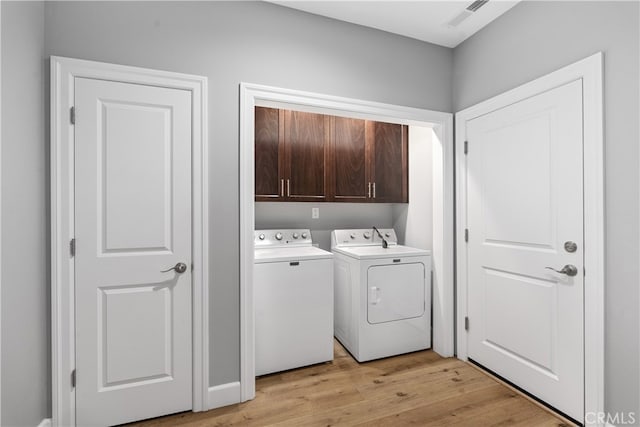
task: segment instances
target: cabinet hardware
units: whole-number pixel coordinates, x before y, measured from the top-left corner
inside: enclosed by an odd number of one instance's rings
[[[371,182],[368,182],[368,198],[371,198],[372,193],[371,192]]]
[[[376,196],[376,184],[377,183],[373,182],[373,197],[375,200]]]
[[[281,189],[280,193],[281,197],[284,197],[284,179],[281,179]]]
[[[287,197],[290,197],[290,179],[287,179]]]

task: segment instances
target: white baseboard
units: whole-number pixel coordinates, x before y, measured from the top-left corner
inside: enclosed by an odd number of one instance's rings
[[[232,382],[208,388],[208,409],[213,409],[233,404],[240,403],[241,399],[240,382]]]
[[[52,422],[51,418],[46,418],[42,420],[37,427],[51,427],[52,423]]]

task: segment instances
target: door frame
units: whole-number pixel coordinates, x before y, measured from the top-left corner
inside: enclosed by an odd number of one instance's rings
[[[599,52],[591,56],[456,113],[456,207],[457,252],[457,357],[463,360],[468,359],[467,334],[464,326],[468,306],[467,294],[468,280],[466,244],[464,240],[464,232],[467,222],[466,158],[464,152],[464,142],[466,138],[466,122],[472,119],[579,79],[583,82],[583,151],[584,215],[584,262],[586,274],[584,278],[584,395],[585,413],[604,413],[604,211],[604,148],[603,125],[603,54]]]
[[[171,88],[192,91],[192,249],[193,253],[192,294],[193,337],[192,348],[193,370],[193,412],[206,410],[209,370],[208,309],[208,226],[207,77],[98,62],[52,56],[50,73],[51,83],[51,163],[51,322],[52,392],[52,426],[75,425],[75,388],[71,387],[70,374],[75,369],[74,260],[69,251],[69,244],[74,235],[74,128],[70,121],[69,113],[74,101],[74,78],[81,77]]]
[[[245,401],[255,398],[254,300],[253,294],[254,236],[254,214],[255,210],[254,189],[254,107],[259,106],[347,116],[351,117],[431,127],[442,146],[442,164],[434,181],[434,197],[439,203],[434,203],[433,228],[434,244],[432,253],[439,276],[434,275],[434,300],[439,300],[439,304],[434,304],[433,350],[445,357],[453,356],[454,351],[454,173],[453,114],[441,112],[301,91],[241,82],[240,87],[240,400]]]

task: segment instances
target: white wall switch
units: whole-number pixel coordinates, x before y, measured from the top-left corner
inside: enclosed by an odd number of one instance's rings
[[[313,209],[312,207],[312,219],[318,219],[319,217],[319,209],[318,207],[314,207]]]

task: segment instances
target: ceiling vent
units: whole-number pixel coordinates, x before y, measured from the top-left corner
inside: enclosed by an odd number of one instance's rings
[[[464,10],[450,21],[447,25],[450,27],[456,27],[488,2],[490,0],[476,0],[471,4]]]
[[[475,12],[480,8],[486,4],[489,0],[476,0],[470,5],[465,9],[472,12]]]

